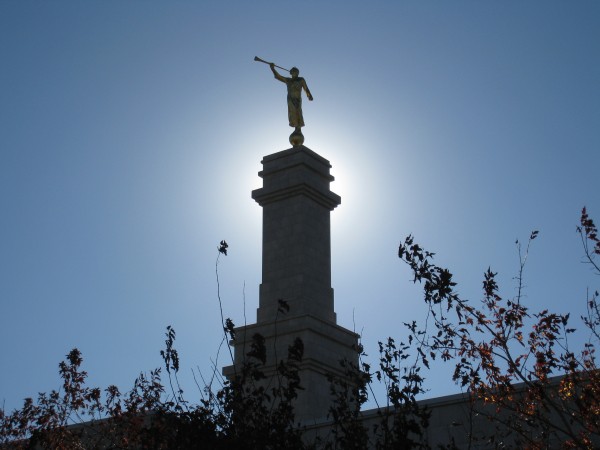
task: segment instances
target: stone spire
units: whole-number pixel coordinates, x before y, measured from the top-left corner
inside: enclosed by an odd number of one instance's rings
[[[341,203],[341,198],[329,189],[330,182],[335,178],[329,174],[331,166],[327,160],[305,147],[298,150],[294,148],[264,157],[262,163],[264,168],[259,174],[263,179],[263,187],[252,192],[252,196],[263,208],[262,282],[260,290],[260,305],[257,319],[258,323],[274,320],[278,306],[278,299],[284,299],[290,306],[290,314],[297,316],[308,314],[326,321],[335,322],[333,290],[331,286],[331,257],[330,212]]]
[[[276,366],[275,355],[286,355],[288,346],[298,337],[304,342],[304,357],[300,366],[300,377],[303,388],[295,404],[296,418],[306,423],[326,418],[331,402],[328,374],[342,375],[339,362],[343,359],[357,363],[358,336],[353,332],[337,325],[334,309],[334,297],[331,285],[331,239],[330,212],[341,203],[341,198],[328,188],[334,179],[330,174],[330,162],[306,147],[300,146],[266,156],[262,159],[263,169],[259,174],[263,180],[263,187],[252,192],[252,196],[263,209],[262,283],[260,287],[259,305],[256,323],[236,329],[234,365],[241,365],[251,337],[257,332],[265,338],[267,353],[266,375],[274,375]],[[284,300],[289,306],[289,311],[284,316],[278,312],[279,300]],[[234,372],[234,366],[224,367],[224,374],[231,378]]]

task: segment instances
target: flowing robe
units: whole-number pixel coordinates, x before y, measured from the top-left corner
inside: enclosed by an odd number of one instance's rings
[[[297,77],[299,78],[286,78],[286,82],[288,93],[287,97],[289,126],[297,128],[305,126],[302,111],[302,104],[301,91],[305,82],[303,78]]]

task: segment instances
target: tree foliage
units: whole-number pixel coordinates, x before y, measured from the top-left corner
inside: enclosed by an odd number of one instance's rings
[[[600,374],[596,363],[595,348],[599,342],[598,327],[600,320],[597,291],[588,298],[588,314],[582,320],[591,335],[581,351],[570,349],[568,336],[576,330],[570,326],[570,315],[552,312],[545,309],[534,313],[522,302],[523,270],[530,246],[539,234],[535,230],[530,236],[523,255],[521,244],[517,242],[521,262],[516,297],[508,299],[500,297],[495,273],[490,268],[484,273],[482,302],[478,306],[461,298],[455,290],[455,283],[449,270],[433,264],[434,254],[423,249],[409,236],[399,248],[399,256],[410,268],[414,276],[414,282],[422,283],[425,303],[433,320],[423,330],[414,323],[407,326],[416,342],[420,363],[428,367],[430,359],[438,357],[454,365],[453,379],[470,395],[473,407],[478,408],[478,413],[488,415],[497,426],[489,436],[498,439],[498,432],[517,434],[520,445],[530,448],[543,448],[551,442],[561,442],[565,448],[592,448],[600,435]],[[581,236],[586,260],[600,274],[595,258],[600,252],[597,229],[584,208],[581,215],[581,226],[577,228]]]
[[[62,449],[136,449],[253,448],[276,449],[301,448],[300,431],[295,426],[292,404],[299,382],[297,363],[302,357],[302,343],[298,340],[290,347],[287,360],[280,361],[278,370],[283,383],[268,391],[260,381],[265,378],[260,368],[264,361],[260,359],[264,351],[264,341],[261,336],[255,334],[247,365],[243,366],[239,376],[205,399],[193,404],[186,400],[177,380],[171,394],[167,395],[160,369],[139,376],[129,392],[122,394],[116,386],[110,386],[103,392],[98,388],[85,387],[87,373],[81,369],[82,357],[77,348],[71,351],[60,365],[60,373],[63,383],[61,390],[39,395],[37,402],[27,398],[23,407],[8,414],[0,413],[0,443],[15,449],[37,448]],[[173,344],[175,333],[170,326],[167,331],[167,350],[162,352],[171,387],[178,371]]]

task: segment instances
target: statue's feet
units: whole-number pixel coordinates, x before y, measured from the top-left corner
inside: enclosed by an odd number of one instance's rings
[[[297,127],[296,127],[293,133],[290,135],[289,140],[290,144],[294,147],[301,147],[304,142],[304,137],[301,131],[301,128]]]

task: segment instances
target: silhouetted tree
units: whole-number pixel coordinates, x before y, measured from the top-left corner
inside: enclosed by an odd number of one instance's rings
[[[303,350],[301,341],[297,340],[290,348],[287,360],[279,362],[278,370],[283,383],[269,390],[260,382],[264,377],[260,356],[265,354],[264,341],[260,335],[254,335],[248,360],[234,381],[228,382],[212,396],[195,404],[185,401],[183,389],[176,387],[173,395],[166,395],[160,368],[137,378],[131,391],[121,394],[117,387],[111,386],[102,393],[100,389],[85,387],[87,373],[81,369],[82,357],[77,348],[71,351],[60,365],[60,373],[63,383],[61,391],[53,391],[49,394],[40,394],[36,402],[27,398],[23,407],[8,414],[0,411],[0,443],[16,449],[36,448],[61,449],[83,448],[88,449],[141,449],[181,449],[232,448],[296,449],[305,448],[300,438],[300,430],[295,427],[292,403],[299,385],[298,366]],[[167,350],[162,352],[167,370],[175,376],[178,370],[173,344],[175,336],[174,329],[167,327]]]
[[[500,296],[495,274],[490,268],[484,273],[482,302],[478,305],[461,298],[456,291],[451,272],[432,263],[434,254],[423,249],[409,236],[399,248],[399,257],[411,268],[414,282],[422,283],[425,302],[430,316],[429,327],[420,327],[414,322],[407,325],[417,349],[420,363],[428,367],[430,359],[440,358],[454,364],[453,379],[470,394],[473,406],[479,414],[487,415],[498,426],[494,433],[505,431],[518,437],[517,442],[528,448],[546,448],[549,442],[562,443],[565,448],[593,448],[600,437],[600,376],[595,357],[595,348],[599,342],[600,311],[598,305],[598,291],[587,299],[588,313],[583,322],[590,332],[590,337],[581,351],[570,349],[567,337],[576,330],[569,324],[570,315],[543,310],[534,314],[524,304],[522,294],[523,270],[531,242],[539,235],[535,230],[530,236],[524,254],[518,242],[521,265],[518,277],[518,289],[515,298],[505,299]],[[600,274],[595,258],[600,254],[600,243],[596,227],[584,207],[577,230],[581,235],[586,261]]]

